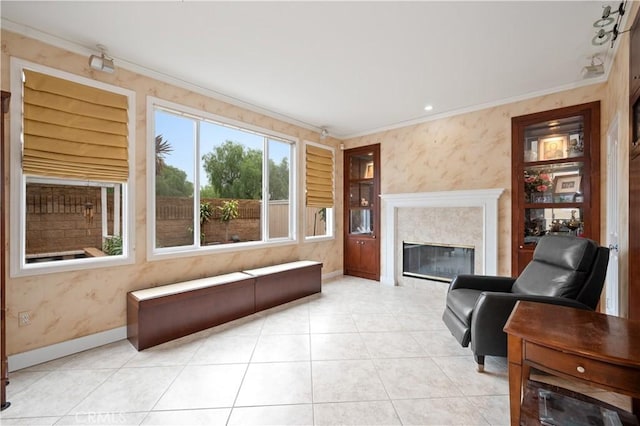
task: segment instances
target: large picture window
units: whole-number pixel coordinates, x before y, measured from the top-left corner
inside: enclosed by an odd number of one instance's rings
[[[134,132],[131,105],[135,105],[133,93],[124,89],[12,58],[12,102],[11,106],[12,118],[11,197],[11,221],[20,225],[11,227],[12,251],[19,254],[11,257],[11,273],[15,276],[105,266],[132,262],[132,229],[129,221],[132,209],[132,195],[128,184],[131,179],[132,152],[129,148]]]
[[[295,241],[295,181],[294,164],[295,142],[286,136],[274,134],[177,105],[156,99],[149,99],[153,132],[150,148],[151,168],[150,178],[153,206],[151,219],[153,234],[152,255],[171,254],[182,252],[235,249],[267,243],[271,244]]]

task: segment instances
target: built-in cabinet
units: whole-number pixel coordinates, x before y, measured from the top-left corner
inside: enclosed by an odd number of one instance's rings
[[[6,353],[6,295],[5,288],[6,284],[5,279],[6,272],[5,267],[6,240],[5,236],[6,218],[5,178],[5,142],[4,138],[5,134],[5,113],[8,112],[9,106],[10,92],[1,91],[0,139],[0,213],[0,242],[1,246],[0,255],[0,409],[4,411],[10,404],[6,399],[6,385],[8,382],[8,365]]]
[[[600,102],[594,102],[512,118],[512,245],[512,275],[517,276],[531,260],[537,243],[542,236],[550,234],[583,236],[598,241],[600,228]]]
[[[380,217],[380,146],[376,145],[356,148],[344,151],[344,274],[352,275],[375,280],[379,280],[380,274],[380,247],[379,243]]]

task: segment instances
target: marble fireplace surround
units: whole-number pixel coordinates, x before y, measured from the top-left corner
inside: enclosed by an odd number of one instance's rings
[[[382,208],[381,263],[381,283],[392,286],[397,285],[397,273],[403,269],[401,265],[396,264],[396,251],[403,241],[397,241],[398,227],[398,209],[405,208],[479,207],[482,214],[482,245],[475,250],[481,252],[481,270],[476,270],[476,274],[489,275],[496,275],[498,268],[498,200],[504,189],[496,189],[466,190],[434,192],[386,194],[381,195]]]

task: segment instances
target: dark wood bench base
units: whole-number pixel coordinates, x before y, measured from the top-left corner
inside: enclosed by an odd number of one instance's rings
[[[321,262],[299,261],[285,264],[151,288],[130,292],[127,296],[127,338],[138,351],[252,314],[256,312],[307,296],[321,291]]]

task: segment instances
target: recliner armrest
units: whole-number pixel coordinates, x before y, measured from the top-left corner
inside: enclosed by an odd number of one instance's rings
[[[565,306],[588,310],[589,307],[572,299],[545,296],[490,292],[482,292],[475,305],[472,316],[471,325],[471,345],[474,353],[485,355],[498,355],[506,353],[507,337],[503,330],[506,323],[515,305],[519,300]]]
[[[510,292],[516,278],[510,277],[476,275],[469,275],[463,274],[455,277],[451,283],[448,291],[460,288],[472,289],[484,291],[503,292]]]

